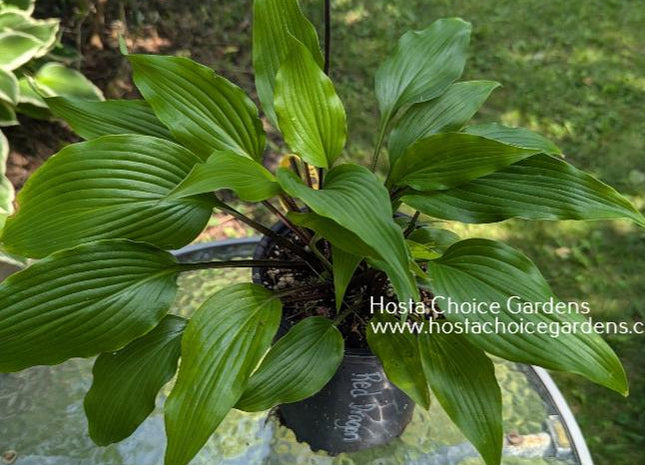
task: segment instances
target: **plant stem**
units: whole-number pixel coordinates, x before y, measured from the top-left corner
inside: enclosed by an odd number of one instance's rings
[[[299,212],[300,210],[292,197],[286,194],[281,194],[281,197],[283,201],[287,206],[289,210],[295,212]]]
[[[414,214],[407,226],[404,232],[404,237],[408,237],[415,229],[417,221],[420,215],[420,211],[418,209]]]
[[[295,158],[296,157],[290,157],[289,160],[290,165],[292,170],[295,172],[298,177],[302,178],[298,164]]]
[[[280,298],[288,296],[293,294],[297,294],[302,293],[308,291],[315,290],[331,286],[333,283],[326,281],[321,283],[313,284],[286,289],[279,291],[275,292],[274,296]]]
[[[318,188],[319,190],[323,189],[323,185],[324,169],[322,168],[318,168]]]
[[[344,319],[355,311],[355,307],[350,307],[343,312],[338,315],[333,321],[333,324],[336,326],[341,323]]]
[[[320,292],[309,294],[302,294],[291,297],[283,298],[281,299],[284,304],[292,304],[298,302],[320,300],[327,298],[325,297],[330,297],[328,291],[327,293],[318,291]]]
[[[308,267],[307,263],[303,261],[275,260],[269,259],[265,260],[259,259],[245,260],[232,260],[208,262],[184,263],[179,265],[181,271],[187,271],[208,269],[231,268],[260,267],[269,268],[273,267],[278,268],[295,268]]]
[[[262,202],[269,210],[273,213],[295,234],[307,245],[311,240],[311,236],[305,231],[295,225],[276,207],[267,200]]]
[[[307,262],[312,258],[303,248],[292,242],[271,229],[247,217],[232,207],[218,199],[217,207],[231,215],[264,235],[272,238],[277,243],[283,247],[288,249],[303,259]]]
[[[370,169],[373,173],[375,171],[378,164],[380,154],[384,140],[387,127],[387,123],[390,118],[384,118],[380,126],[378,137],[374,152],[371,161],[370,165]]]
[[[316,235],[310,240],[309,245],[310,249],[329,271],[332,271],[333,268],[331,263],[323,253],[317,248],[317,243],[320,237]]]

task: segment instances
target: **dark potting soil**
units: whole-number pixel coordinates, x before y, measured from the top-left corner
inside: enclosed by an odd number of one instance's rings
[[[372,315],[370,311],[370,297],[379,302],[382,296],[384,303],[396,302],[396,296],[384,272],[368,268],[364,261],[358,267],[346,292],[343,304],[337,313],[332,278],[327,270],[314,270],[308,267],[288,269],[278,268],[265,268],[260,271],[262,285],[271,290],[280,291],[296,288],[307,287],[300,292],[282,298],[283,306],[283,325],[281,329],[285,332],[304,318],[312,316],[322,316],[332,318],[345,311],[349,306],[358,307],[358,311],[351,313],[337,327],[344,337],[346,348],[359,349],[368,349],[366,330]],[[266,259],[302,261],[303,260],[292,251],[272,241],[267,253]],[[428,290],[421,289],[421,300],[430,308],[433,295]],[[319,250],[331,261],[330,245],[321,241],[318,245]],[[302,246],[301,242],[289,230],[286,237]]]

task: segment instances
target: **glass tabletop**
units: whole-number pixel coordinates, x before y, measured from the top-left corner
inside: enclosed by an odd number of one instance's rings
[[[19,465],[158,465],[162,462],[165,445],[162,406],[172,384],[165,386],[158,398],[157,408],[131,437],[120,443],[105,447],[96,447],[89,438],[83,410],[83,398],[91,383],[92,359],[74,359],[56,366],[37,367],[18,373],[0,375],[0,461]],[[362,451],[331,456],[321,451],[313,452],[306,443],[298,442],[292,432],[281,424],[272,412],[249,413],[232,410],[191,465],[296,465],[484,465],[475,450],[451,422],[436,401],[428,411],[416,408],[411,422],[400,437],[385,445]],[[494,359],[496,372],[503,394],[503,413],[505,436],[503,465],[592,464],[586,445],[570,411],[549,375],[542,369]],[[202,270],[181,275],[180,290],[172,312],[187,316],[220,286],[237,281],[249,281],[250,270]],[[249,257],[258,241],[252,238],[191,246],[176,252],[182,261],[195,261]]]

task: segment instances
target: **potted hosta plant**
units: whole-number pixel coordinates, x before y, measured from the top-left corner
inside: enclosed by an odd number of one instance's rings
[[[179,371],[164,407],[167,437],[166,465],[187,465],[232,408],[258,412],[283,405],[284,421],[306,436],[307,416],[320,425],[320,434],[341,434],[341,441],[361,443],[371,414],[383,414],[395,435],[399,433],[414,404],[427,409],[431,392],[489,465],[500,464],[503,441],[500,392],[489,355],[575,373],[625,395],[628,389],[624,371],[614,352],[597,334],[564,330],[557,338],[548,333],[466,332],[436,330],[450,325],[529,322],[545,327],[567,328],[584,321],[577,313],[505,311],[509,299],[518,304],[553,302],[552,292],[535,265],[522,253],[503,243],[484,239],[465,239],[421,221],[421,216],[470,223],[488,223],[516,217],[537,220],[626,218],[645,226],[645,218],[617,191],[565,161],[554,143],[528,130],[492,124],[466,125],[497,84],[489,81],[457,82],[463,70],[471,25],[459,19],[441,19],[424,30],[406,33],[375,74],[376,96],[381,116],[373,158],[367,167],[342,156],[347,134],[344,108],[328,76],[314,27],[303,16],[295,0],[258,0],[254,1],[253,56],[257,92],[265,117],[282,135],[291,152],[273,173],[264,168],[265,136],[257,108],[242,90],[210,69],[184,57],[128,55],[142,100],[85,101],[56,97],[45,99],[53,113],[66,120],[85,141],[62,149],[35,172],[19,194],[17,212],[7,220],[2,241],[6,250],[39,260],[0,285],[0,371],[10,372],[96,354],[94,381],[85,402],[91,437],[102,446],[128,437],[153,409],[157,392]],[[205,226],[214,208],[229,212],[266,236],[254,259],[184,264],[166,251],[188,245]],[[228,267],[254,267],[254,282],[227,286],[210,297],[188,320],[168,314],[182,271]],[[217,197],[222,189],[232,190],[242,201],[260,203],[276,215],[281,227],[257,224]],[[448,298],[456,305],[477,302],[503,307],[500,312],[439,312]],[[378,357],[366,372],[351,368],[357,357]],[[396,312],[373,312],[374,302],[398,308]],[[378,161],[387,146],[387,170],[377,172]],[[302,416],[288,405],[300,402]],[[378,403],[369,411],[362,400]],[[354,394],[353,410],[345,410]]]

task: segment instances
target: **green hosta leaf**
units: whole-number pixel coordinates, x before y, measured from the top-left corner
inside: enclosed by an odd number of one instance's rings
[[[537,153],[536,149],[524,149],[474,135],[457,133],[446,133],[433,135],[420,140],[411,146],[397,161],[390,173],[389,182],[394,185],[411,187],[418,190],[435,190],[446,189],[489,174]]]
[[[446,313],[446,318],[451,321],[463,322],[468,319],[472,322],[494,322],[496,317],[507,325],[512,322],[530,321],[536,324],[562,326],[586,321],[581,315],[541,312],[528,314],[524,312],[511,312],[506,310],[509,297],[517,296],[517,303],[548,302],[554,295],[537,268],[525,255],[502,243],[481,239],[468,239],[457,243],[450,247],[442,257],[428,263],[428,270],[431,280],[431,289],[435,295],[448,296],[457,303],[472,302],[473,298],[486,303],[498,302],[501,308],[499,315],[489,312],[470,314],[456,312]],[[571,333],[563,331],[557,337],[537,331],[533,334],[524,333],[512,334],[501,332],[493,334],[470,334],[470,341],[486,351],[506,359],[579,374],[593,381],[622,393],[627,393],[627,381],[621,364],[614,352],[597,334],[587,334],[580,331]]]
[[[319,215],[330,219],[358,236],[364,242],[381,255],[389,278],[400,300],[418,297],[418,290],[409,267],[409,257],[402,232],[392,218],[392,211],[388,192],[376,175],[365,168],[357,165],[344,164],[331,169],[325,177],[325,189],[315,190],[308,187],[293,173],[284,169],[278,170],[277,178],[284,190],[291,195],[300,199]]]
[[[9,145],[8,141],[6,137],[2,131],[0,131],[0,174],[6,174],[6,163],[8,158],[9,152]]]
[[[18,79],[19,92],[18,99],[19,104],[27,104],[34,107],[41,108],[47,110],[47,105],[43,99],[34,88],[36,84],[32,79],[24,76]],[[48,110],[44,113],[48,114]]]
[[[442,94],[454,80],[460,76],[464,68],[471,29],[471,24],[457,18],[436,20],[432,25],[421,31],[410,31],[402,36],[393,55],[386,59],[377,71],[375,79],[376,92],[382,119],[382,125],[386,124],[402,106],[425,101],[435,98]]]
[[[42,42],[32,35],[16,31],[7,30],[0,33],[0,49],[2,52],[0,55],[0,68],[10,71],[18,68],[32,59],[38,52],[42,46]]]
[[[340,309],[348,286],[358,266],[364,257],[349,253],[340,248],[332,245],[332,257],[333,277],[334,285],[336,310]]]
[[[309,317],[292,327],[269,351],[257,370],[251,377],[241,398],[236,405],[236,408],[247,411],[260,411],[269,409],[280,404],[296,402],[309,397],[321,390],[334,375],[343,358],[344,352],[344,343],[342,335],[329,319],[322,317]]]
[[[38,39],[41,43],[39,50],[35,53],[34,58],[42,57],[48,53],[55,45],[60,25],[60,21],[54,18],[50,19],[40,20],[29,18],[29,20],[13,28],[18,31],[32,36]]]
[[[330,242],[334,246],[348,253],[364,257],[370,257],[381,258],[377,251],[367,244],[358,236],[346,228],[343,227],[333,220],[323,216],[312,213],[301,213],[289,212],[287,215],[289,220],[298,225],[311,230],[318,234]]]
[[[103,100],[102,92],[88,79],[79,72],[73,69],[66,67],[60,63],[50,62],[42,66],[37,72],[35,76],[35,81],[39,89],[43,92],[45,96],[59,96],[77,98],[91,100]]]
[[[15,10],[22,11],[26,14],[31,15],[33,12],[35,5],[35,0],[0,0],[0,11],[8,11]]]
[[[18,111],[35,119],[47,119],[52,117],[44,98],[59,96],[98,101],[103,99],[101,91],[78,71],[67,68],[60,64],[51,62],[42,67],[33,78],[24,76],[18,80],[19,88],[19,102]]]
[[[18,101],[18,81],[14,74],[10,71],[5,70],[0,68],[0,100],[15,106]]]
[[[408,239],[425,246],[431,250],[442,253],[454,243],[460,240],[459,236],[455,233],[448,230],[426,226],[424,226],[416,229],[408,235]]]
[[[186,465],[203,446],[229,411],[238,401],[246,388],[249,377],[269,346],[277,330],[281,315],[281,302],[267,290],[255,284],[237,284],[220,291],[207,300],[195,313],[186,328],[182,341],[182,359],[176,384],[165,404],[166,429],[168,440],[165,461],[165,465]]]
[[[13,126],[19,124],[16,118],[16,115],[13,107],[6,102],[0,101],[0,127]]]
[[[117,100],[97,101],[58,97],[45,98],[47,105],[54,115],[63,119],[71,126],[78,135],[87,140],[94,139],[103,135],[118,134],[139,134],[153,136],[164,139],[172,140],[169,130],[158,119],[148,104],[142,100]]]
[[[430,216],[469,223],[488,223],[515,217],[538,220],[569,219],[586,220],[601,219],[628,218],[645,227],[645,218],[633,205],[612,188],[586,173],[561,160],[548,155],[538,154],[492,174],[444,191],[412,194],[403,197],[402,201]]]
[[[6,10],[2,8],[2,3],[0,0],[0,30],[3,32],[7,30],[19,30],[23,26],[27,26],[32,24],[34,20],[27,14],[25,12],[16,10]]]
[[[416,260],[422,261],[434,259],[441,255],[441,254],[429,246],[406,238],[406,242],[410,251],[412,257]]]
[[[180,353],[181,337],[186,323],[185,319],[167,314],[153,330],[133,341],[117,352],[103,353],[96,359],[93,370],[93,383],[85,398],[84,405],[88,420],[90,436],[97,445],[103,446],[123,440],[131,435],[155,408],[155,399],[159,391],[175,374]]]
[[[7,220],[3,238],[7,250],[30,257],[41,257],[57,250],[92,240],[112,238],[126,238],[148,242],[163,248],[175,249],[187,244],[199,234],[206,224],[212,211],[212,203],[203,196],[169,201],[166,197],[188,174],[194,165],[200,161],[197,156],[180,146],[165,140],[139,135],[112,135],[68,146],[49,160],[33,174],[18,195],[19,212]]]
[[[133,69],[133,77],[136,85],[157,116],[170,130],[174,138],[200,156],[205,160],[214,150],[229,151],[261,161],[265,145],[265,135],[255,106],[242,90],[224,78],[215,74],[212,69],[197,63],[187,58],[180,57],[145,55],[127,55]]]
[[[463,336],[455,334],[438,334],[423,334],[419,336],[419,346],[425,376],[434,394],[446,413],[478,450],[488,465],[500,465],[503,442],[502,409],[501,391],[495,377],[494,365],[483,351],[474,346]]]
[[[253,65],[258,96],[266,115],[273,125],[277,128],[277,118],[274,108],[274,88],[275,78],[282,62],[292,47],[293,37],[305,45],[320,68],[323,64],[323,59],[319,46],[318,39],[315,29],[302,13],[297,0],[253,0]]]
[[[6,164],[9,153],[9,144],[4,134],[0,130],[0,231],[2,231],[6,219],[13,211],[13,202],[15,193],[14,188],[10,181],[6,176]]]
[[[34,105],[26,103],[19,103],[16,108],[16,112],[27,116],[33,119],[43,120],[48,120],[51,118],[51,114],[47,108],[43,106],[38,105]]]
[[[232,189],[243,201],[256,202],[266,200],[279,194],[281,190],[273,175],[259,163],[246,157],[242,157],[232,152],[216,152],[208,158],[206,162],[196,165],[189,174],[169,196],[170,199],[177,199],[223,189]]]
[[[150,331],[165,315],[174,299],[176,290],[177,263],[171,255],[149,245],[122,240],[112,240],[87,244],[58,252],[7,278],[0,286],[0,371],[18,371],[34,365],[56,364],[73,357],[86,357],[119,349],[134,339]]]
[[[275,83],[275,93],[274,102],[280,128],[285,140],[293,151],[312,165],[325,168],[333,164],[343,150],[346,138],[346,116],[342,103],[336,94],[333,84],[320,68],[305,45],[293,39],[291,50],[279,69]]]
[[[468,81],[452,84],[445,93],[435,100],[416,104],[409,108],[397,122],[389,137],[388,153],[391,167],[408,147],[418,140],[436,133],[457,131],[470,120],[483,104],[494,89],[500,84],[493,81]]]
[[[394,316],[383,313],[374,315],[367,328],[367,340],[370,348],[382,363],[388,379],[407,394],[413,400],[423,408],[427,410],[430,406],[430,397],[425,377],[423,373],[419,348],[417,341],[418,336],[407,331],[398,332],[391,330],[381,330],[386,328],[384,324],[396,325],[399,321]]]
[[[496,123],[489,123],[485,124],[471,126],[464,128],[463,132],[487,138],[518,147],[526,149],[534,150],[538,152],[555,155],[561,154],[561,151],[555,144],[545,137],[528,129],[515,127],[509,127]]]

